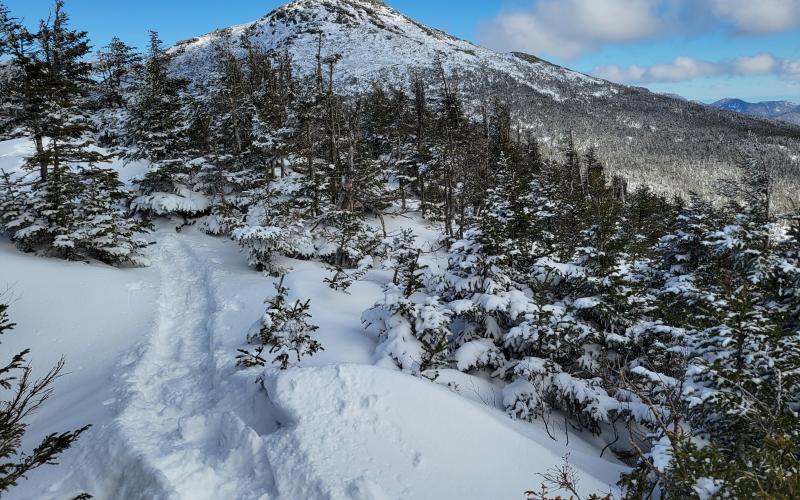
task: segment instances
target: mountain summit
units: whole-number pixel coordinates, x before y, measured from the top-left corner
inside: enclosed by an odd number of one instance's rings
[[[178,43],[173,49],[173,72],[197,83],[207,83],[215,70],[214,47],[225,43],[236,53],[243,37],[267,49],[289,54],[300,73],[314,72],[321,43],[321,56],[336,60],[333,73],[337,93],[355,95],[374,84],[407,87],[413,75],[422,75],[435,93],[446,77],[449,86],[457,88],[468,109],[477,116],[497,100],[507,101],[520,127],[554,148],[571,132],[580,145],[597,145],[600,156],[614,170],[636,176],[638,180],[673,190],[695,190],[697,168],[713,169],[736,161],[737,153],[730,145],[743,141],[751,132],[790,151],[799,151],[800,128],[733,114],[720,115],[718,109],[657,94],[642,88],[620,85],[563,68],[526,53],[497,53],[415,21],[378,0],[297,0],[278,8],[257,21],[228,28]]]
[[[255,22],[216,31],[210,34],[179,43],[175,48],[178,70],[192,80],[213,70],[213,61],[208,48],[217,43],[231,43],[235,48],[243,35],[267,48],[279,51],[288,50],[301,70],[310,72],[314,69],[320,37],[324,56],[338,55],[342,59],[336,64],[335,79],[344,92],[365,88],[373,82],[403,83],[413,71],[431,71],[440,61],[447,74],[458,72],[475,80],[500,75],[558,102],[568,98],[584,98],[614,92],[613,84],[564,69],[524,54],[499,54],[417,22],[398,12],[379,0],[296,0],[277,9]]]

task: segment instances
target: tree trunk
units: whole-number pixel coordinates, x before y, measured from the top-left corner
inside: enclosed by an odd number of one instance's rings
[[[354,212],[354,195],[353,191],[354,187],[354,176],[355,168],[354,164],[355,158],[355,135],[351,127],[350,133],[346,169],[343,176],[341,189],[342,193],[342,199],[341,208],[346,211]]]
[[[44,157],[44,152],[43,139],[40,133],[37,131],[34,138],[36,150],[40,171],[40,178],[43,182],[47,180],[48,172],[47,163]]]

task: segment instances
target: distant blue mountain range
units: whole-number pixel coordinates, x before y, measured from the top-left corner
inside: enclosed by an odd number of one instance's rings
[[[732,98],[725,98],[710,105],[713,107],[729,110],[751,116],[774,119],[800,125],[800,105],[786,101],[768,101],[752,103],[740,99]]]

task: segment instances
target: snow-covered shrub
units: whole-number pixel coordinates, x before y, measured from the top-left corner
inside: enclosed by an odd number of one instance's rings
[[[230,235],[239,227],[243,226],[245,217],[237,207],[230,203],[217,203],[211,209],[211,214],[205,219],[201,225],[201,229],[208,234],[216,236]]]
[[[366,223],[362,214],[355,212],[339,210],[334,210],[322,216],[317,224],[320,230],[320,234],[315,240],[318,257],[328,263],[338,267],[351,268],[358,266],[365,258],[371,257],[381,250],[383,245],[383,239],[378,230]]]
[[[317,254],[311,230],[311,221],[303,217],[301,207],[297,207],[291,197],[297,187],[297,178],[292,177],[258,191],[260,201],[251,206],[243,224],[239,224],[232,232],[231,237],[247,252],[250,265],[274,275],[280,274],[281,270],[274,263],[275,257],[281,255],[296,258],[310,258]]]
[[[448,269],[443,277],[444,285],[444,296],[462,324],[456,333],[458,344],[479,338],[485,338],[500,342],[504,330],[514,324],[518,317],[525,314],[531,306],[529,298],[522,292],[514,288],[507,272],[507,260],[505,256],[488,254],[486,250],[490,248],[485,235],[481,230],[471,229],[465,233],[464,239],[456,241],[450,248]]]
[[[143,255],[143,251],[148,245],[147,241],[140,237],[141,233],[149,228],[148,224],[128,216],[119,206],[120,201],[124,196],[120,190],[122,186],[114,170],[90,169],[82,173],[82,189],[76,207],[78,217],[75,225],[71,232],[57,236],[54,246],[67,246],[72,250],[107,263],[117,264],[128,263],[135,265],[149,265],[149,260]]]
[[[63,172],[56,187],[52,180],[26,187],[6,174],[0,186],[0,230],[8,233],[15,244],[24,251],[33,251],[74,260],[83,259],[95,259],[110,264],[131,264],[139,266],[149,265],[149,261],[143,253],[148,244],[140,235],[150,227],[140,220],[130,217],[121,206],[125,196],[116,172],[97,168],[88,168],[75,172]],[[52,190],[59,190],[59,195],[55,196]]]
[[[529,357],[518,362],[514,368],[515,381],[504,388],[503,395],[504,404],[509,414],[516,418],[529,419],[541,418],[555,409],[560,409],[569,415],[583,426],[597,432],[600,424],[609,422],[609,413],[620,409],[619,402],[609,397],[607,393],[600,385],[600,380],[589,380],[577,378],[564,371],[562,367],[551,361],[539,358]]]
[[[455,351],[453,356],[456,368],[463,372],[486,368],[495,369],[500,367],[504,364],[505,359],[502,353],[495,343],[488,339],[477,339],[463,344]]]
[[[322,280],[332,289],[348,293],[349,288],[357,281],[362,279],[369,271],[373,265],[373,258],[368,256],[360,261],[355,269],[349,270],[339,266],[328,268],[332,275]]]
[[[404,295],[396,285],[387,285],[384,289],[382,299],[362,315],[362,322],[367,330],[376,333],[380,342],[376,350],[376,356],[392,358],[403,370],[414,372],[419,371],[422,360],[422,344],[414,335],[412,329],[413,314],[416,308],[416,304]]]
[[[393,283],[398,284],[401,282],[407,283],[415,280],[415,276],[421,268],[419,264],[419,259],[421,251],[416,244],[416,236],[411,229],[404,229],[399,234],[395,235],[385,242],[386,250],[386,258],[383,263],[382,267],[393,272]]]
[[[173,191],[168,192],[156,191],[141,195],[134,198],[131,203],[131,207],[134,211],[157,216],[163,216],[173,214],[182,215],[186,217],[195,217],[207,213],[211,207],[211,202],[209,198],[201,193],[196,192],[185,186],[176,185]]]
[[[449,329],[452,312],[441,303],[438,298],[413,291],[409,296],[403,286],[390,283],[384,287],[384,297],[362,316],[362,321],[367,329],[376,332],[381,342],[376,351],[379,357],[391,357],[402,369],[415,373],[446,365],[449,360],[451,349],[451,333]]]
[[[323,349],[320,342],[312,338],[312,334],[320,328],[308,322],[311,317],[310,311],[310,299],[304,302],[297,300],[293,303],[289,302],[287,298],[289,291],[283,284],[283,278],[275,284],[276,292],[275,296],[267,301],[267,310],[261,319],[253,326],[248,334],[248,341],[260,344],[254,352],[239,350],[240,354],[237,358],[242,366],[262,366],[266,364],[266,360],[262,356],[264,349],[276,356],[271,362],[280,365],[280,369],[287,369],[293,361],[298,362],[304,357],[313,355]]]

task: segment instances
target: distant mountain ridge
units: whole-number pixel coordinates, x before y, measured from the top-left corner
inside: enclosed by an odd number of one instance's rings
[[[750,116],[777,120],[798,125],[800,125],[800,105],[787,101],[764,101],[752,103],[736,98],[727,98],[711,103],[711,107],[733,111]]]

